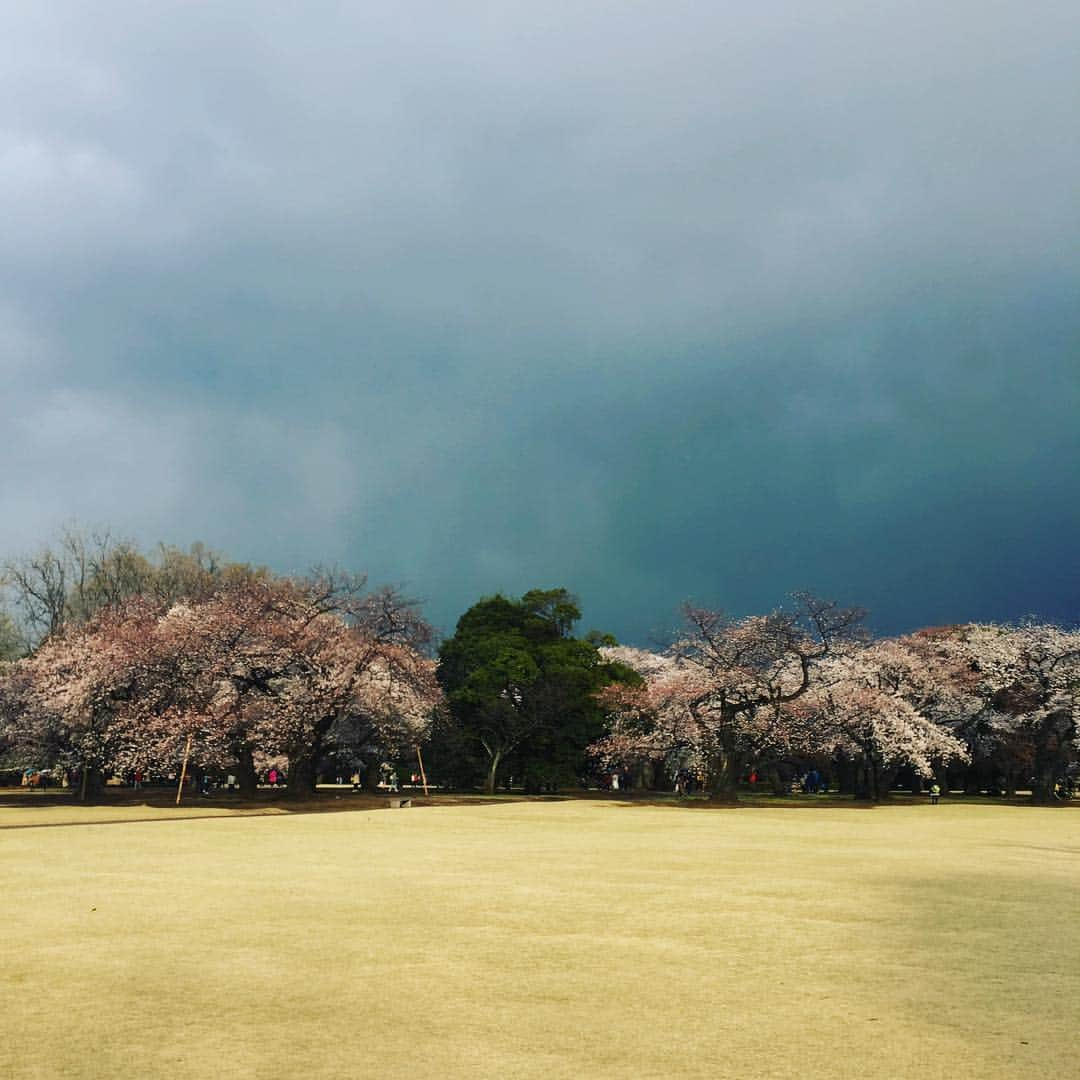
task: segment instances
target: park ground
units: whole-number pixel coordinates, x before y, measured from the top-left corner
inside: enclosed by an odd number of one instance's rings
[[[915,1078],[1080,1077],[1076,1035],[1080,1010],[1080,808],[908,802],[893,806],[762,804],[733,809],[610,800],[461,801],[391,810],[368,798],[339,813],[303,813],[270,804],[245,808],[130,804],[92,808],[15,799],[0,808],[0,1018],[0,1077],[597,1077],[746,1077]]]

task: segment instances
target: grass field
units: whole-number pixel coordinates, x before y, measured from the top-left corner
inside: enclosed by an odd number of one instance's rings
[[[193,807],[185,820],[170,820],[167,808],[1,807],[0,1076],[6,1077],[783,1077],[1080,1077],[1076,1037],[1080,1008],[1080,811],[1007,806],[786,807],[727,810],[595,801],[538,801],[311,814],[267,812],[252,817]]]

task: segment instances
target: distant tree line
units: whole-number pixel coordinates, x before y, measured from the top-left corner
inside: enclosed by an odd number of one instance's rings
[[[28,764],[73,772],[85,797],[94,797],[109,774],[137,771],[175,775],[183,764],[233,773],[243,793],[253,793],[258,772],[270,762],[286,769],[290,797],[310,795],[320,775],[358,774],[368,788],[378,783],[384,762],[409,770],[422,745],[431,781],[443,788],[548,792],[611,783],[650,790],[705,790],[714,800],[733,801],[751,777],[779,794],[805,773],[830,790],[880,800],[899,784],[918,790],[924,783],[1011,795],[1030,786],[1035,801],[1049,801],[1070,789],[1077,770],[1080,632],[1033,621],[1012,625],[965,624],[875,640],[864,630],[864,612],[805,594],[770,614],[737,618],[688,605],[683,630],[669,648],[651,651],[628,647],[599,632],[576,636],[580,605],[566,589],[533,589],[520,597],[484,596],[460,617],[453,634],[439,644],[416,604],[394,588],[369,588],[363,576],[323,569],[292,578],[224,558],[203,545],[143,551],[129,541],[71,528],[54,545],[2,566],[5,607],[0,610],[0,767]]]

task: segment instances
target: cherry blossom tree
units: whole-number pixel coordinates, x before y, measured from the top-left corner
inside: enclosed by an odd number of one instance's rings
[[[961,768],[965,790],[980,791],[980,778],[992,787],[998,775],[1012,770],[1004,766],[1008,740],[1002,740],[994,712],[979,689],[977,675],[963,641],[965,627],[953,625],[924,628],[896,639],[897,646],[916,662],[906,669],[905,696],[914,703],[920,712],[963,742],[967,750],[966,758],[939,762],[934,769],[943,791],[948,791],[957,769]]]
[[[33,761],[51,762],[55,755],[42,756],[37,747],[32,745],[32,729],[36,731],[36,726],[29,723],[27,717],[28,709],[29,676],[24,664],[12,661],[0,660],[0,761],[11,760],[16,754],[21,765],[23,755],[29,754]]]
[[[262,691],[248,701],[256,741],[265,752],[284,754],[289,759],[289,792],[298,797],[314,789],[318,760],[335,735],[345,744],[356,746],[375,740],[384,752],[425,740],[432,713],[441,700],[431,660],[411,646],[385,637],[377,624],[347,624],[334,615],[320,614],[308,619],[301,609],[267,627],[270,648],[263,660],[272,658],[271,665],[244,678],[258,678]]]
[[[149,605],[134,603],[121,610],[103,611],[85,624],[65,626],[48,638],[33,656],[17,663],[17,677],[21,684],[17,718],[19,736],[28,745],[46,749],[50,763],[79,768],[81,798],[95,795],[107,770],[131,750],[131,731],[117,722],[129,703],[136,698],[157,613]]]
[[[166,610],[145,600],[105,609],[84,623],[66,625],[46,639],[32,658],[21,662],[7,685],[18,688],[19,706],[6,707],[27,741],[61,747],[60,757],[81,765],[91,795],[104,770],[176,769],[188,749],[201,767],[238,769],[243,790],[254,790],[256,753],[287,755],[290,767],[290,794],[301,797],[313,789],[318,758],[332,737],[356,740],[360,731],[383,752],[420,742],[440,697],[431,660],[421,650],[431,633],[412,605],[390,590],[365,593],[360,579],[320,575],[301,581],[243,579],[200,600],[174,604]]]
[[[694,673],[671,656],[625,646],[601,649],[605,659],[619,663],[636,672],[642,679],[641,685],[614,684],[603,689],[598,697],[609,719],[609,733],[592,745],[591,753],[605,767],[628,767],[647,771],[653,765],[672,777],[684,768],[699,772],[707,767],[708,731],[698,720],[691,706],[698,689],[691,683]]]
[[[663,657],[625,655],[624,660],[644,677],[647,685],[639,691],[612,688],[603,696],[612,718],[611,734],[595,748],[605,760],[627,759],[640,755],[704,764],[712,799],[734,802],[739,778],[757,756],[809,746],[806,716],[786,707],[811,690],[820,663],[839,649],[852,647],[862,640],[862,611],[799,593],[792,608],[735,620],[715,611],[688,606],[685,610],[687,631]]]
[[[159,616],[148,630],[141,666],[131,681],[133,690],[121,709],[116,724],[129,735],[116,763],[119,768],[176,771],[189,750],[199,766],[235,769],[243,794],[253,794],[256,783],[254,757],[257,747],[237,679],[266,651],[261,625],[273,600],[273,588],[265,583],[251,583],[246,586],[226,589],[199,603],[176,603]]]
[[[201,603],[176,605],[157,621],[141,694],[125,716],[124,725],[141,734],[130,742],[146,761],[175,761],[190,737],[203,764],[237,767],[242,791],[254,789],[256,754],[288,757],[291,796],[302,797],[314,789],[318,760],[329,743],[336,738],[355,746],[361,737],[384,753],[404,742],[415,744],[425,737],[429,714],[439,701],[432,663],[420,650],[431,634],[412,604],[386,589],[367,594],[359,577],[320,575],[300,581],[247,580],[221,590]]]
[[[1031,621],[1016,625],[972,624],[959,629],[951,646],[966,660],[986,708],[985,736],[996,742],[999,753],[1008,749],[1018,761],[1029,764],[1034,801],[1048,802],[1078,756],[1078,719],[1080,715],[1080,631]]]
[[[931,778],[937,766],[969,757],[965,744],[948,730],[944,721],[975,707],[944,678],[945,672],[930,665],[924,656],[899,641],[887,639],[862,649],[826,658],[820,666],[816,684],[803,698],[786,707],[810,722],[816,745],[855,763],[857,774],[855,796],[879,800],[886,797],[900,767],[911,767],[919,777]],[[930,714],[936,711],[938,723]]]

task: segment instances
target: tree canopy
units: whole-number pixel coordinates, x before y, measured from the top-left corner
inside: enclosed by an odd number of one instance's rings
[[[532,790],[551,789],[576,781],[588,768],[587,746],[603,731],[604,711],[596,697],[598,689],[617,680],[639,680],[627,667],[605,660],[593,639],[572,636],[581,613],[576,598],[563,588],[530,590],[517,600],[498,595],[482,599],[460,617],[454,635],[441,645],[437,675],[447,696],[451,721],[442,733],[440,751],[460,780],[475,781],[482,772],[486,791],[493,792],[501,776],[510,771]]]

